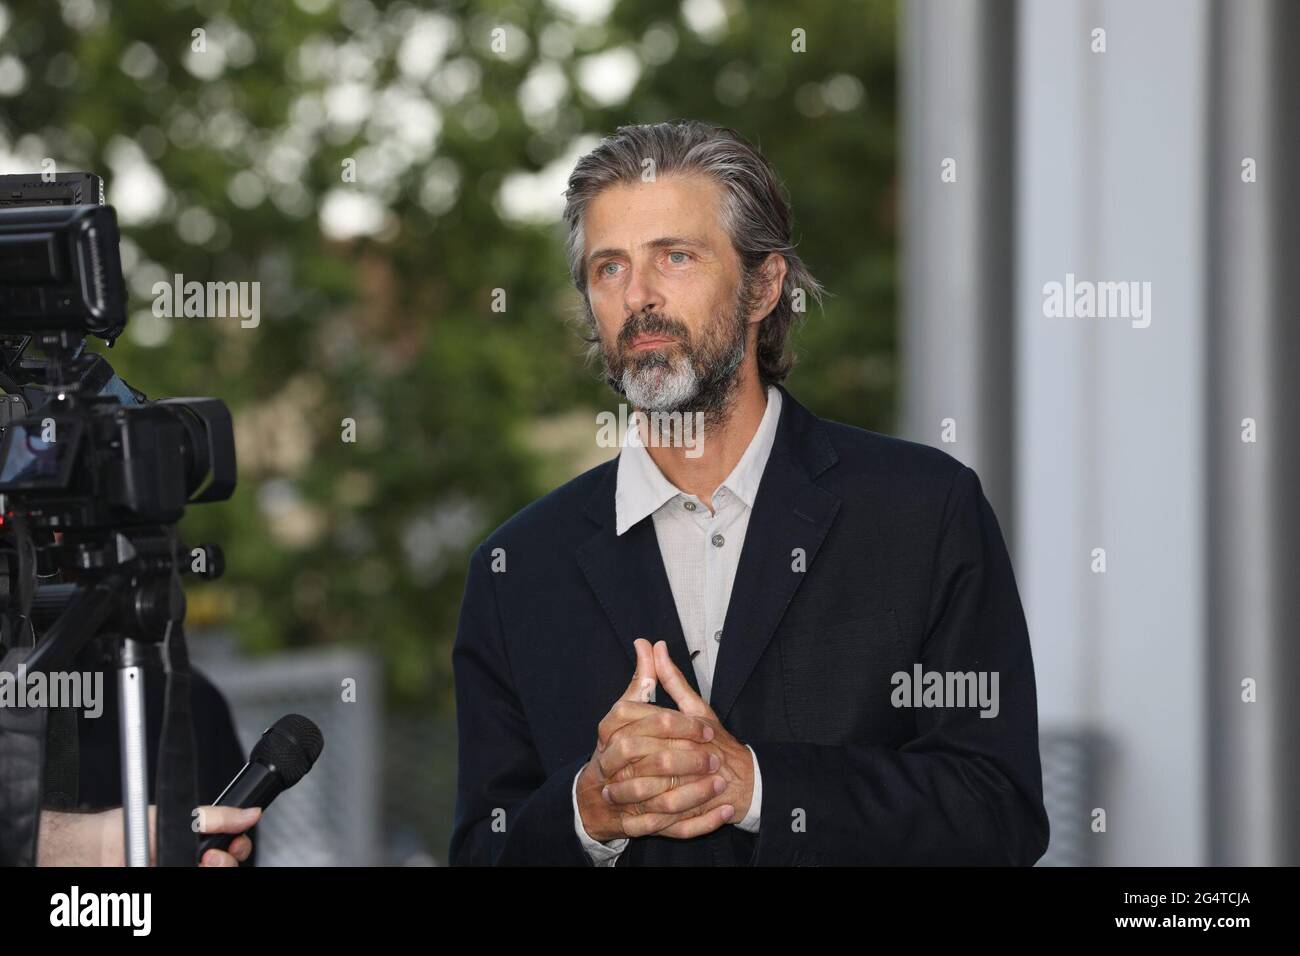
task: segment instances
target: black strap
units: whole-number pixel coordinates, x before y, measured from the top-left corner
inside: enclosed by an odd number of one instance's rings
[[[191,674],[183,626],[185,599],[180,580],[180,543],[176,530],[173,526],[168,531],[172,555],[172,569],[169,585],[169,621],[162,648],[162,656],[166,677],[163,721],[159,742],[155,796],[157,807],[157,862],[159,866],[193,866],[196,862],[199,835],[192,829],[198,793],[191,699]]]
[[[196,862],[198,835],[192,830],[193,810],[198,806],[195,749],[191,703],[191,676],[183,626],[179,620],[173,620],[164,644],[163,657],[167,673],[164,716],[159,746],[156,792],[158,845],[157,860],[159,866],[193,866]]]
[[[47,727],[45,768],[43,785],[44,791],[43,808],[55,811],[74,811],[78,805],[79,781],[79,743],[78,716],[75,708],[68,706],[49,708]]]

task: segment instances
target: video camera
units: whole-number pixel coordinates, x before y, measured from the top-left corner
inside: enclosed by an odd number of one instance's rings
[[[221,574],[221,552],[209,544],[195,552],[195,560],[181,560],[173,543],[174,527],[188,503],[225,500],[234,492],[236,474],[232,421],[225,404],[214,398],[174,398],[151,402],[116,376],[104,357],[85,349],[86,335],[113,343],[127,325],[126,294],[118,248],[119,234],[114,208],[103,204],[103,180],[87,172],[50,176],[0,175],[0,389],[0,546],[0,644],[11,644],[32,620],[26,603],[46,622],[67,611],[88,586],[111,576],[123,586],[105,623],[140,638],[182,599],[169,585],[174,573]]]
[[[166,673],[165,707],[157,759],[158,859],[168,866],[189,863],[197,845],[189,826],[195,778],[181,574],[220,577],[224,559],[214,544],[184,551],[175,528],[187,504],[228,499],[235,488],[236,465],[231,415],[215,397],[151,400],[119,378],[103,356],[85,349],[87,335],[112,344],[126,327],[127,313],[115,210],[104,204],[102,179],[90,173],[0,176],[0,525],[0,659],[12,651],[29,673],[56,671],[73,662],[92,639],[109,648],[118,670],[124,844],[129,865],[147,865],[150,857],[148,762],[143,683],[148,669]],[[50,708],[44,795],[58,807],[76,794],[77,727],[70,710]]]

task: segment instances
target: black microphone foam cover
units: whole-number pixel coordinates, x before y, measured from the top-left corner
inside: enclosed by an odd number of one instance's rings
[[[252,750],[250,761],[270,764],[278,770],[286,788],[294,785],[310,770],[323,749],[323,737],[318,727],[308,718],[294,713],[283,717],[264,733]]]

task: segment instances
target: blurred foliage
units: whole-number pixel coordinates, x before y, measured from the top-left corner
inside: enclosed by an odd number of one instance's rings
[[[132,326],[108,355],[120,374],[151,397],[209,394],[224,398],[236,415],[241,485],[231,502],[192,508],[182,527],[186,542],[218,541],[227,553],[226,576],[190,589],[190,628],[227,627],[252,651],[335,642],[362,645],[382,655],[394,700],[409,707],[451,706],[450,656],[467,554],[488,530],[546,490],[553,470],[521,436],[544,419],[615,406],[568,323],[578,304],[567,277],[556,204],[579,137],[604,135],[620,124],[692,117],[733,127],[759,145],[791,189],[801,254],[834,295],[796,334],[800,363],[788,384],[803,402],[828,417],[881,430],[892,426],[894,384],[896,79],[894,4],[869,0],[746,5],[734,0],[628,0],[593,18],[601,3],[373,3],[366,0],[27,0],[0,5],[0,153],[5,172],[38,172],[47,156],[61,169],[100,172],[123,223],[123,260],[132,284]],[[261,324],[243,329],[237,318],[157,318],[150,313],[152,283],[179,273],[187,280],[261,282]],[[640,70],[627,98],[604,96],[610,50]],[[513,213],[501,197],[520,183],[549,197],[535,220]],[[335,223],[380,223],[351,238],[322,226]],[[356,421],[356,442],[342,441],[344,418]],[[506,312],[490,308],[497,288],[507,290]],[[806,52],[791,51],[795,30],[805,31]],[[498,26],[507,49],[491,48]],[[342,173],[355,160],[355,183]]]

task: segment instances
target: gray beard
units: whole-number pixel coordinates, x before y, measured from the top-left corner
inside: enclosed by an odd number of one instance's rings
[[[726,420],[739,383],[738,372],[745,356],[745,340],[743,332],[725,357],[701,376],[687,355],[678,355],[670,359],[655,357],[636,367],[625,367],[618,383],[621,391],[635,408],[647,413],[703,414],[705,426],[717,426]]]

